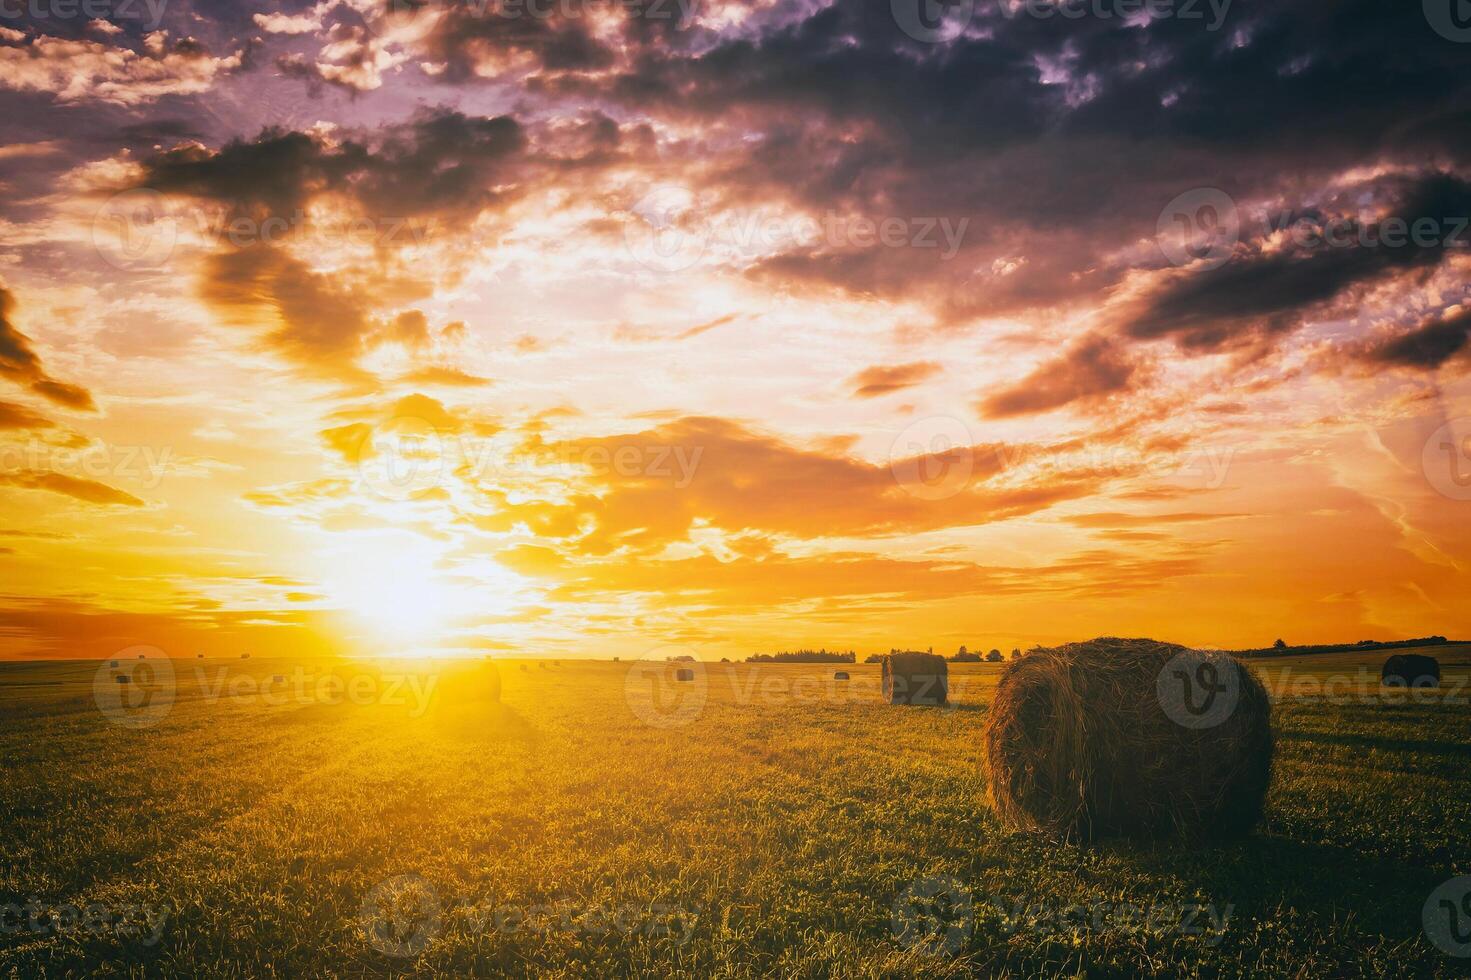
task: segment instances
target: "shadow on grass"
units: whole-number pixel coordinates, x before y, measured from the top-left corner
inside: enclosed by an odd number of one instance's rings
[[[1427,896],[1448,877],[1446,873],[1328,843],[1315,843],[1276,836],[1258,835],[1232,843],[1195,845],[1176,843],[1146,847],[1116,843],[1107,845],[1110,852],[1143,874],[1170,877],[1203,894],[1216,904],[1231,903],[1242,918],[1269,920],[1289,909],[1318,918],[1322,929],[1351,916],[1366,930],[1396,939],[1411,939],[1422,935],[1421,912]]]
[[[1434,739],[1400,739],[1360,733],[1334,733],[1287,731],[1279,731],[1274,734],[1278,742],[1323,743],[1367,750],[1379,750],[1398,753],[1421,753],[1465,759],[1471,759],[1471,744]]]
[[[515,742],[530,747],[540,742],[540,732],[514,709],[499,702],[448,705],[430,713],[422,720],[438,727],[441,732],[463,741],[478,742]]]

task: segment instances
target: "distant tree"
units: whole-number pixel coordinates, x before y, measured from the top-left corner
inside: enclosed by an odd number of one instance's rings
[[[876,653],[875,654],[871,654],[866,657],[863,662],[867,664],[881,663],[885,655]]]
[[[1279,638],[1273,643],[1273,648],[1277,650],[1283,650],[1287,649],[1287,645],[1284,639]]]
[[[983,658],[979,653],[967,652],[963,646],[958,653],[948,659],[952,662],[981,662]]]
[[[1014,648],[1011,653],[1011,659],[1015,660],[1020,659],[1022,654],[1020,648]]]
[[[804,649],[793,651],[783,651],[771,654],[756,653],[746,659],[750,663],[855,663],[856,656],[853,652],[843,653]]]
[[[999,651],[994,649],[986,656],[987,662],[1000,662],[1004,659]]]
[[[723,657],[722,657],[720,661],[722,663],[730,663],[730,662],[729,658]]]
[[[967,653],[967,647],[963,644],[959,646],[957,653],[957,659],[960,657],[964,657]]]
[[[933,654],[933,647],[932,646],[928,647],[926,652],[930,654]]]

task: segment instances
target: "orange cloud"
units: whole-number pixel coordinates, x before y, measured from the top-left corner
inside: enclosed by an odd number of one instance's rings
[[[853,378],[854,396],[858,398],[873,398],[913,387],[941,372],[941,366],[933,362],[917,362],[902,365],[870,367]]]

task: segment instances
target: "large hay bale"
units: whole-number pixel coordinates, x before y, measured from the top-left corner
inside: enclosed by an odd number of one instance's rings
[[[1245,833],[1260,819],[1271,776],[1273,749],[1268,694],[1252,673],[1232,656],[1143,639],[1104,638],[1050,649],[1039,649],[1010,664],[1001,677],[984,730],[991,798],[1003,824],[1064,839],[1091,839],[1114,836],[1151,837],[1174,834],[1190,837],[1230,837]]]
[[[1401,654],[1389,657],[1382,668],[1381,683],[1387,686],[1426,688],[1439,687],[1441,677],[1440,666],[1437,659],[1430,656],[1414,654]]]
[[[942,706],[948,701],[948,669],[944,658],[934,654],[914,652],[900,652],[884,656],[882,663],[882,692],[885,701],[890,704],[927,705]]]
[[[694,671],[690,668],[678,668],[676,671],[676,680],[680,682],[692,682],[694,679]]]
[[[845,671],[837,671],[834,675],[834,680],[850,680],[849,673]]]

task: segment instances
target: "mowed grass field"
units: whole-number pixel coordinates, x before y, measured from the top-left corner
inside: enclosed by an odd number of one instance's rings
[[[402,665],[174,660],[175,699],[140,728],[118,723],[93,698],[97,662],[0,664],[0,970],[11,977],[182,974],[232,976],[488,975],[753,977],[1125,975],[1427,976],[1465,974],[1471,961],[1446,955],[1427,938],[1421,914],[1435,889],[1471,870],[1471,646],[1437,647],[1446,679],[1439,695],[1382,694],[1377,683],[1384,652],[1252,662],[1276,695],[1277,770],[1266,822],[1252,838],[1220,847],[1178,843],[1063,845],[1003,831],[988,808],[980,732],[1001,665],[952,665],[953,708],[889,707],[878,700],[878,667],[707,665],[695,684],[669,687],[630,663],[502,661],[500,704],[470,699],[453,671],[420,698],[440,668],[424,664],[390,693]]]

